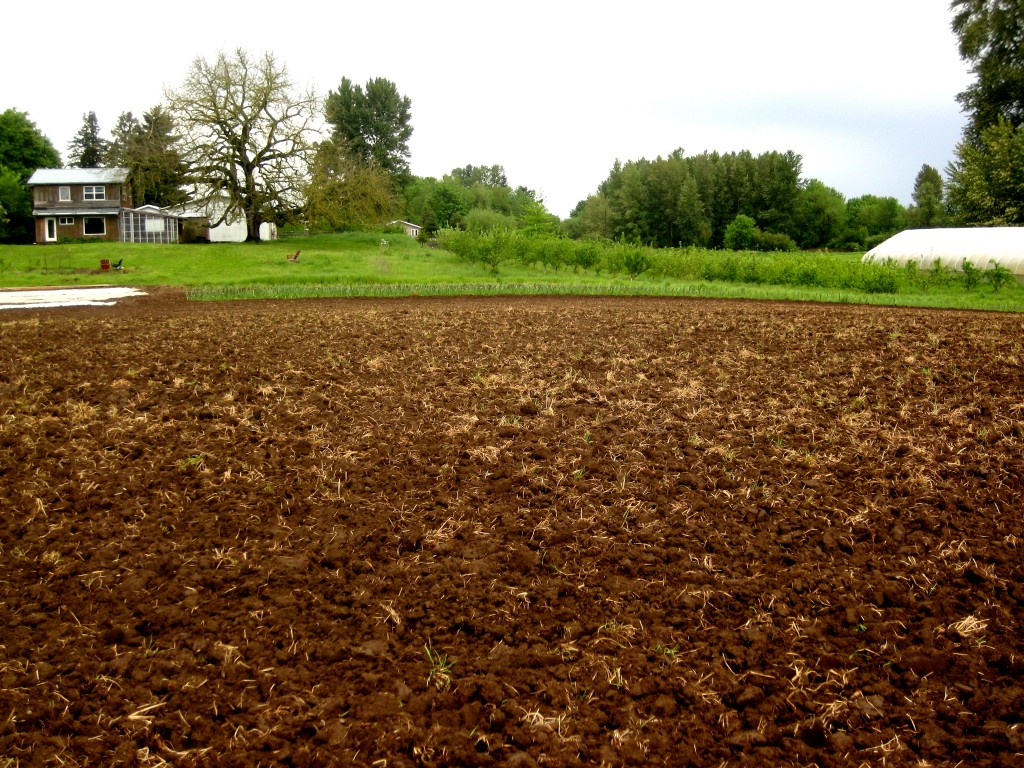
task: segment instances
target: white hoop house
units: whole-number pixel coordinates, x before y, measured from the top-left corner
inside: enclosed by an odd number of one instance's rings
[[[1019,278],[1024,278],[1024,227],[979,227],[975,228],[945,228],[905,230],[886,240],[865,254],[862,260],[882,262],[889,260],[901,266],[911,262],[917,263],[920,268],[929,268],[937,258],[943,266],[951,270],[960,270],[967,259],[978,269],[988,269],[992,267],[992,262],[1010,271]]]

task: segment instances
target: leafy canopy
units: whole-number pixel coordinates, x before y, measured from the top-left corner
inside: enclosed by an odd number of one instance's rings
[[[979,141],[983,130],[1003,119],[1014,127],[1020,127],[1024,121],[1024,21],[1024,0],[953,0],[950,7],[954,14],[952,28],[958,38],[960,55],[970,66],[977,79],[957,97],[964,109],[970,116],[970,122],[966,129],[966,135],[973,143]]]
[[[949,180],[947,198],[953,222],[964,225],[1024,224],[1024,139],[1021,134],[1024,124],[1024,0],[953,0],[950,7],[954,13],[952,28],[958,37],[961,57],[970,64],[976,79],[958,98],[970,118],[954,160],[946,169]]]
[[[19,243],[31,243],[34,239],[34,227],[32,193],[24,183],[37,168],[60,167],[60,156],[48,138],[42,134],[24,112],[13,109],[8,109],[0,115],[0,242]]]
[[[957,146],[957,158],[946,168],[949,179],[948,199],[951,216],[956,223],[966,225],[999,226],[1024,224],[1024,131],[1001,119],[998,123],[983,130],[977,144],[966,139]]]
[[[35,169],[60,167],[60,156],[48,138],[40,132],[34,123],[29,118],[27,113],[12,109],[8,109],[0,115],[0,165],[28,178]]]
[[[403,184],[408,181],[410,153],[408,143],[412,135],[411,116],[411,100],[399,93],[395,84],[383,78],[370,79],[364,88],[344,76],[337,90],[329,92],[325,104],[325,120],[332,126],[334,141],[347,145],[350,152],[365,165],[373,164],[395,177]]]
[[[310,178],[305,190],[305,214],[307,223],[314,229],[342,231],[362,229],[378,225],[396,216],[398,201],[388,175],[377,167],[364,165],[354,159],[344,146],[329,139],[318,144],[310,168]]]

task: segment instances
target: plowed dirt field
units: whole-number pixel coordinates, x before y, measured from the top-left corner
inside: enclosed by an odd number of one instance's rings
[[[0,321],[0,766],[664,765],[1017,766],[1024,764],[1024,523],[1024,317],[842,306],[641,299],[498,299],[193,303],[166,291],[108,308],[10,312]]]

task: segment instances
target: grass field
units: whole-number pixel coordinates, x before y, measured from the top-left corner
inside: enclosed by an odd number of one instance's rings
[[[930,285],[923,281],[900,280],[896,291],[874,293],[820,285],[775,284],[745,280],[751,265],[760,265],[761,274],[783,264],[795,264],[795,283],[809,264],[819,271],[859,269],[859,254],[738,254],[704,251],[656,251],[650,269],[633,279],[623,273],[505,262],[497,272],[438,248],[427,247],[401,234],[347,233],[259,243],[159,245],[114,243],[75,243],[46,246],[0,246],[0,288],[113,284],[137,286],[166,285],[185,287],[192,299],[204,300],[330,296],[479,295],[666,295],[836,302],[1024,312],[1024,288],[1014,282],[998,291],[981,285],[969,291],[953,278]],[[123,261],[123,270],[100,271],[102,260]],[[299,262],[289,262],[286,255],[300,249]],[[714,275],[711,280],[693,277],[701,273]]]

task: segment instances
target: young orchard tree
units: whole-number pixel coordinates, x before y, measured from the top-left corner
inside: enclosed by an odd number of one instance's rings
[[[83,115],[83,125],[69,145],[68,155],[71,166],[82,168],[92,168],[101,166],[107,153],[108,142],[100,136],[100,131],[98,121],[94,111]]]
[[[181,157],[191,170],[190,183],[193,200],[208,206],[211,226],[244,217],[247,229],[247,241],[259,241],[261,224],[281,221],[302,206],[315,121],[320,105],[313,91],[297,92],[285,69],[269,52],[257,60],[239,48],[232,56],[221,52],[212,63],[198,57],[181,88],[167,94],[167,108],[180,132]]]

